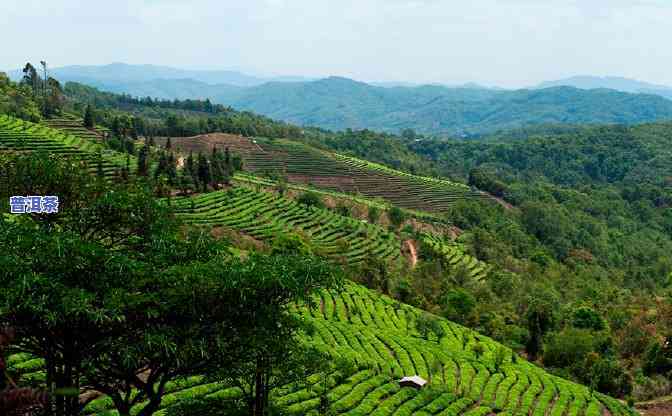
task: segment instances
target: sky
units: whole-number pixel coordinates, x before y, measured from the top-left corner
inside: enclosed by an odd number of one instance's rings
[[[395,81],[454,84],[473,82],[510,88],[529,86],[545,81],[577,75],[622,76],[672,86],[672,0],[217,0],[0,0],[0,70],[18,69],[28,60],[36,63],[44,59],[53,67],[78,64],[97,65],[115,62],[164,65],[192,69],[234,69],[257,75],[343,76],[365,81]]]

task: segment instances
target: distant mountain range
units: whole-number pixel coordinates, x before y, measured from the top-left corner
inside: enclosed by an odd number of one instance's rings
[[[581,89],[592,89],[605,88],[630,93],[643,93],[659,95],[672,100],[672,87],[664,86],[621,77],[576,76],[559,80],[544,82],[534,88],[545,88],[561,86],[569,86]]]
[[[334,77],[321,80],[303,83],[269,83],[247,89],[233,96],[221,95],[214,97],[216,101],[241,109],[246,109],[297,124],[312,125],[339,130],[347,128],[360,129],[365,128],[396,133],[408,127],[425,134],[444,136],[470,136],[501,130],[541,124],[630,124],[672,118],[672,102],[656,95],[626,93],[607,89],[583,90],[571,87],[556,87],[543,89],[506,91],[466,88],[451,88],[436,86],[381,88],[343,78]]]
[[[50,69],[50,73],[61,81],[73,81],[98,85],[120,86],[127,85],[140,85],[146,82],[154,82],[158,80],[191,80],[206,84],[228,84],[233,86],[246,87],[254,86],[273,81],[307,81],[311,78],[301,77],[271,77],[267,78],[248,75],[237,71],[225,70],[191,70],[155,65],[133,65],[122,63],[113,63],[108,65],[96,66],[75,65]],[[17,69],[8,73],[11,79],[19,79],[22,75],[21,70]]]
[[[672,88],[622,78],[576,77],[543,83],[530,89],[506,90],[473,84],[459,86],[419,85],[404,83],[366,83],[340,77],[332,77],[315,80],[299,77],[261,78],[234,71],[197,71],[150,65],[130,65],[117,63],[103,66],[72,66],[52,69],[51,73],[61,81],[76,81],[113,92],[167,99],[209,98],[214,102],[229,105],[237,109],[251,111],[297,124],[316,126],[336,130],[365,128],[396,133],[409,127],[420,133],[441,136],[468,136],[489,133],[494,131],[549,123],[560,124],[631,124],[672,118]],[[20,78],[20,71],[11,71],[10,77]]]

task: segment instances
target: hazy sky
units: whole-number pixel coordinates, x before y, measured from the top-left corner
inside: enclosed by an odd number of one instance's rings
[[[264,0],[0,0],[0,69],[16,69],[28,60],[36,62],[44,58],[53,66],[76,64],[104,64],[113,62],[146,63],[204,69],[237,69],[264,74],[322,76],[337,75],[370,81],[398,81],[460,83],[471,81],[508,87],[527,86],[541,81],[582,74],[623,76],[672,85],[672,0]]]

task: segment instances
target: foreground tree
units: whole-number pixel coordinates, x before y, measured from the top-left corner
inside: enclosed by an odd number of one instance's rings
[[[8,372],[5,357],[5,351],[15,338],[15,332],[12,328],[6,327],[0,327],[0,415],[26,415],[30,414],[34,411],[41,410],[48,399],[46,392],[37,390],[30,388],[20,388],[10,376]]]
[[[307,350],[298,340],[296,335],[311,328],[295,314],[291,313],[292,306],[298,303],[314,308],[312,295],[316,290],[340,288],[341,276],[326,263],[313,257],[286,253],[270,256],[253,255],[246,261],[234,261],[226,279],[234,290],[229,291],[227,299],[234,305],[241,305],[230,312],[238,324],[228,336],[240,341],[229,345],[226,355],[220,355],[211,373],[215,378],[237,386],[243,391],[250,415],[259,416],[265,415],[269,405],[269,395],[273,388],[301,379],[314,371],[319,363],[313,357],[315,353]]]
[[[338,286],[339,277],[324,261],[311,257],[285,255],[265,256],[252,254],[247,260],[230,260],[227,245],[198,230],[184,235],[163,205],[155,200],[147,186],[131,183],[109,188],[82,172],[42,155],[28,155],[5,161],[0,171],[19,180],[4,192],[35,195],[44,190],[67,197],[59,215],[11,218],[0,217],[0,241],[5,242],[0,258],[0,320],[16,329],[16,348],[45,360],[47,390],[53,392],[72,387],[79,391],[94,389],[109,395],[120,415],[129,415],[134,405],[138,415],[149,416],[159,409],[167,382],[215,369],[218,364],[228,366],[227,374],[249,374],[247,369],[255,368],[254,410],[263,412],[276,367],[292,359],[297,363],[301,356],[294,337],[302,326],[289,312],[290,304],[307,300],[316,289]],[[82,405],[76,396],[54,396],[48,405],[48,412],[57,415],[78,415]],[[39,175],[52,167],[51,175]],[[286,361],[278,362],[281,353]]]

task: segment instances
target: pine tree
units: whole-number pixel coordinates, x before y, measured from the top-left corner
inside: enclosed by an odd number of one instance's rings
[[[193,183],[197,183],[198,179],[193,154],[194,153],[190,152],[189,155],[186,160],[185,164],[185,168],[192,178]]]
[[[91,105],[87,105],[84,116],[83,122],[85,127],[89,129],[93,129],[95,125],[95,123],[92,106]]]
[[[178,182],[183,195],[187,195],[190,192],[194,190],[194,182],[192,177],[190,173],[183,169],[180,174]]]
[[[125,166],[122,168],[121,173],[121,180],[124,182],[128,182],[128,181],[130,177],[130,157],[131,156],[127,155],[126,162]]]
[[[167,158],[167,172],[168,180],[170,185],[173,186],[177,183],[177,178],[176,161],[173,153],[171,152],[170,152]]]
[[[161,152],[158,163],[158,165],[154,173],[154,177],[157,178],[161,175],[163,174],[167,174],[168,170],[168,160],[164,152]]]
[[[102,157],[103,156],[99,155],[97,161],[97,177],[101,179],[104,178],[104,173],[102,161]]]
[[[198,163],[197,172],[199,181],[203,188],[204,193],[207,189],[207,185],[212,181],[211,173],[207,158],[203,154],[199,152],[198,159]]]
[[[224,179],[225,175],[223,163],[221,156],[216,147],[213,147],[212,154],[210,160],[210,165],[212,184],[214,188],[218,188],[218,186]]]
[[[148,173],[148,154],[149,150],[147,144],[141,148],[138,156],[137,171],[138,176],[146,176]]]
[[[225,166],[228,172],[231,172],[232,170],[231,158],[229,149],[227,146],[225,149],[224,158]]]

